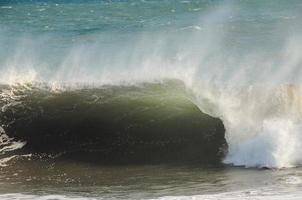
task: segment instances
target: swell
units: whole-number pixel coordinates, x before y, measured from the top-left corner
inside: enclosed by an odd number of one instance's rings
[[[27,143],[20,151],[24,154],[55,156],[61,159],[72,159],[106,164],[135,163],[195,162],[202,163],[219,163],[223,157],[226,149],[226,143],[224,137],[225,130],[221,120],[202,113],[199,109],[191,100],[193,96],[188,90],[183,83],[177,80],[168,80],[155,83],[145,83],[121,86],[105,85],[97,87],[83,86],[77,88],[61,90],[54,90],[46,84],[26,84],[13,86],[1,85],[2,94],[1,101],[2,112],[0,118],[2,126],[8,136],[16,141],[22,141]]]

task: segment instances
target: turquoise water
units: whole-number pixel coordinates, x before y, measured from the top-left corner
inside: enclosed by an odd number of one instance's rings
[[[84,1],[1,1],[0,23],[1,61],[1,67],[5,69],[15,67],[17,72],[25,68],[33,70],[37,73],[37,78],[45,80],[54,79],[60,81],[70,79],[66,73],[71,75],[73,69],[78,68],[87,76],[72,74],[79,79],[86,81],[103,81],[90,74],[95,73],[97,77],[107,73],[117,76],[113,69],[132,70],[143,67],[148,62],[153,65],[154,76],[160,76],[159,67],[155,60],[168,65],[174,65],[181,64],[192,65],[200,71],[207,70],[211,67],[213,71],[218,70],[225,72],[216,79],[228,79],[237,69],[236,64],[245,62],[250,65],[252,55],[256,63],[261,62],[281,62],[279,54],[283,54],[284,49],[289,40],[299,35],[302,26],[300,21],[301,5],[299,1],[286,2],[282,1],[169,1]],[[249,67],[254,80],[262,68],[255,66]],[[213,73],[208,72],[205,77],[214,77]],[[215,62],[216,67],[208,66]],[[278,55],[277,60],[270,57]],[[68,64],[68,69],[61,70]],[[278,70],[281,66],[275,66]],[[152,58],[153,62],[147,60]],[[251,81],[246,77],[246,81]],[[168,68],[164,66],[160,68]]]
[[[102,0],[58,0],[54,1],[40,0],[0,0],[0,101],[1,105],[0,150],[1,156],[0,185],[0,199],[164,199],[301,199],[302,127],[301,51],[302,41],[302,3],[298,0],[283,1],[279,0],[225,0]],[[224,156],[217,165],[169,164],[165,163],[146,165],[104,165],[98,162],[86,162],[80,159],[56,159],[46,153],[35,155],[22,152],[34,140],[39,147],[39,139],[17,140],[11,136],[34,134],[30,130],[38,130],[50,138],[55,137],[50,133],[55,133],[60,141],[62,135],[72,134],[72,122],[78,122],[89,128],[75,131],[82,133],[89,130],[97,131],[103,127],[96,120],[108,115],[114,120],[122,118],[136,123],[129,123],[129,127],[139,127],[136,132],[151,133],[143,136],[150,141],[160,133],[168,133],[167,143],[175,140],[173,129],[182,125],[178,120],[192,123],[175,132],[197,148],[197,143],[185,131],[193,135],[200,131],[191,127],[200,126],[189,113],[196,116],[207,114],[221,119],[225,129],[223,150]],[[166,80],[173,80],[183,86],[181,91],[165,86]],[[107,102],[117,102],[120,98],[123,106],[116,108]],[[209,140],[199,145],[212,146],[221,151]],[[204,159],[204,155],[198,155],[194,150],[194,159]],[[124,124],[116,123],[115,129],[128,127]],[[102,112],[97,112],[90,106],[96,104]],[[92,121],[85,124],[80,117],[86,117]],[[149,128],[155,120],[157,124],[155,129]],[[118,134],[132,133],[131,128]],[[83,138],[76,137],[78,145]],[[47,130],[41,124],[39,120],[46,124]],[[177,126],[168,120],[176,120]],[[211,134],[217,133],[217,127]],[[200,124],[206,123],[201,119]]]

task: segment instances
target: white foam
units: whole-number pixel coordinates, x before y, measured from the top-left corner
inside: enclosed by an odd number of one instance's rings
[[[256,189],[252,190],[245,190],[241,191],[227,192],[212,194],[197,195],[179,196],[166,196],[155,198],[150,198],[150,200],[235,200],[239,199],[246,200],[252,200],[250,199],[257,200],[300,200],[302,193],[297,191],[297,192],[289,194],[290,193],[284,193],[273,191],[259,190]],[[1,200],[19,199],[20,200],[50,200],[54,199],[61,200],[77,200],[81,199],[86,200],[100,200],[106,198],[98,197],[85,197],[77,196],[55,195],[57,194],[51,195],[31,195],[19,193],[13,193],[9,194],[1,194],[0,197]]]
[[[158,198],[156,199],[161,200],[235,200],[239,199],[244,200],[252,200],[250,199],[257,200],[300,200],[301,198],[301,193],[295,194],[277,194],[273,192],[267,193],[259,193],[259,191],[253,190],[249,191],[229,192],[225,193],[204,195],[184,196],[170,196]]]
[[[294,176],[292,175],[285,178],[285,183],[291,185],[300,185],[302,184],[302,180],[301,177],[297,176]]]
[[[26,141],[18,141],[13,138],[8,136],[3,127],[0,126],[0,156],[1,154],[0,161],[0,167],[6,167],[10,161],[16,158],[23,157],[27,157],[31,155],[16,155],[9,153],[22,148],[26,145]],[[0,94],[1,110],[3,112],[10,107],[18,105],[20,103],[19,101],[22,96],[22,93],[21,95],[15,94],[19,92],[15,90],[14,87],[10,87],[12,88],[7,90],[2,90]],[[16,87],[21,89],[19,90],[23,90],[25,89],[23,88],[27,86],[21,87],[18,86]]]
[[[30,195],[18,193],[13,193],[11,194],[4,194],[0,195],[0,199],[3,200],[9,200],[13,199],[24,200],[55,200],[53,199],[60,200],[91,200],[104,199],[102,198],[97,198],[79,197],[70,197],[63,195],[41,195],[43,196],[35,195]]]
[[[0,127],[1,132],[0,135],[0,156],[1,154],[0,163],[0,167],[4,167],[8,165],[6,164],[13,159],[19,157],[21,156],[19,155],[7,155],[8,152],[10,152],[20,149],[24,146],[25,146],[26,142],[16,141],[14,141],[14,139],[7,136],[2,128]]]

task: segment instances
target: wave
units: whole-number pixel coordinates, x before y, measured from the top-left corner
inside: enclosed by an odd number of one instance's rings
[[[175,80],[167,80],[159,83],[143,83],[135,85],[121,86],[104,85],[100,87],[83,86],[76,89],[67,88],[59,90],[54,90],[46,84],[41,83],[16,85],[14,86],[2,85],[0,102],[2,110],[0,120],[5,133],[16,141],[21,141],[20,146],[22,154],[42,155],[53,156],[58,158],[82,160],[105,164],[134,163],[181,162],[218,163],[224,155],[225,150],[224,127],[221,121],[201,112],[198,108],[190,99],[192,95],[186,88],[182,82]]]
[[[203,84],[197,82],[189,88],[183,81],[176,79],[165,79],[160,81],[134,83],[114,85],[103,85],[65,84],[57,85],[35,82],[1,86],[1,143],[2,164],[4,167],[9,160],[22,156],[51,157],[62,159],[72,159],[109,164],[130,163],[157,163],[180,162],[217,163],[223,162],[235,166],[274,168],[293,167],[300,165],[302,161],[300,152],[302,139],[300,135],[302,115],[302,88],[296,85],[287,85],[266,87],[262,86],[252,86],[222,87],[213,83]]]
[[[25,153],[50,151],[51,153],[76,151],[76,149],[92,149],[101,152],[111,148],[110,144],[115,144],[113,140],[122,137],[122,152],[128,152],[126,157],[130,158],[130,152],[153,152],[160,156],[154,156],[154,160],[163,157],[161,160],[177,158],[178,150],[186,146],[188,158],[209,159],[218,160],[223,157],[220,149],[228,148],[223,162],[234,166],[281,168],[298,166],[302,164],[301,111],[301,90],[302,80],[300,76],[302,59],[301,52],[302,41],[301,34],[301,14],[298,3],[276,6],[260,5],[269,12],[265,15],[246,2],[223,2],[217,1],[210,4],[194,14],[172,12],[158,19],[164,13],[157,13],[153,21],[149,15],[137,20],[123,21],[108,19],[114,26],[105,30],[92,29],[101,25],[99,20],[91,20],[88,24],[58,15],[43,13],[58,22],[54,31],[47,30],[39,17],[41,12],[37,9],[25,18],[30,24],[19,24],[20,15],[12,15],[11,21],[2,24],[0,32],[0,81],[3,85],[1,89],[1,125],[10,141],[19,143],[12,152],[28,149]],[[94,137],[99,130],[105,130],[115,134],[102,135],[101,139],[88,140],[87,129]],[[208,132],[209,127],[215,127],[210,141],[204,139],[204,132]],[[48,6],[70,13],[69,5],[58,7],[54,4]],[[155,144],[163,144],[172,148],[156,151]],[[117,135],[125,132],[137,139],[128,140],[124,135]],[[145,147],[152,143],[152,148],[140,150],[140,141]],[[90,24],[91,32],[80,31]],[[158,11],[163,11],[159,3],[154,2]],[[163,81],[167,79],[179,80],[172,83]],[[161,156],[163,152],[170,152],[168,157]],[[20,149],[22,142],[28,143]],[[86,18],[95,19],[92,14]],[[24,27],[29,28],[23,35]],[[204,146],[211,145],[206,151]],[[128,130],[134,131],[132,136]],[[123,31],[119,27],[127,29]]]

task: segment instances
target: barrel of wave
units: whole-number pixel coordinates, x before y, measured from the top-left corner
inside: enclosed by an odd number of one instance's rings
[[[75,88],[66,87],[60,91],[54,91],[46,84],[35,84],[22,89],[15,88],[15,96],[19,96],[18,103],[8,107],[2,112],[1,119],[2,123],[7,124],[6,131],[10,136],[28,142],[23,149],[27,152],[37,154],[57,155],[63,159],[70,159],[107,164],[175,162],[186,162],[219,163],[224,154],[225,145],[224,134],[225,130],[221,121],[201,112],[191,100],[192,94],[180,80],[164,80],[159,82],[145,83],[138,83],[134,85],[123,85],[79,86]]]

